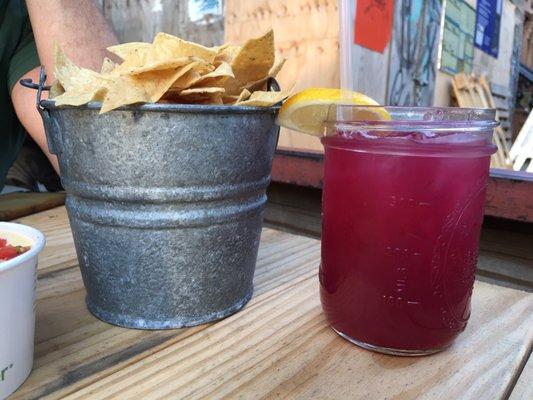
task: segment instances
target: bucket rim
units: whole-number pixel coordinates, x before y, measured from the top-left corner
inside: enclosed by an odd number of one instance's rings
[[[146,104],[122,106],[112,111],[153,112],[188,113],[213,114],[277,114],[281,106],[262,107],[252,106],[218,105],[188,104],[168,103],[144,103]],[[100,110],[102,102],[90,102],[86,104],[78,106],[64,105],[56,106],[54,100],[41,100],[40,105],[47,110],[85,109],[94,110]]]

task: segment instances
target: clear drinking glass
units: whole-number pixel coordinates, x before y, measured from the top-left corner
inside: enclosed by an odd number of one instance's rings
[[[433,353],[445,349],[466,326],[470,313],[470,300],[473,287],[491,154],[495,152],[492,135],[496,123],[494,110],[447,108],[422,108],[337,106],[330,110],[325,136],[322,140],[325,150],[323,201],[322,260],[320,269],[321,297],[323,308],[333,329],[347,339],[362,347],[389,354],[420,355]],[[391,117],[391,121],[373,120],[373,116],[383,114],[384,109]]]

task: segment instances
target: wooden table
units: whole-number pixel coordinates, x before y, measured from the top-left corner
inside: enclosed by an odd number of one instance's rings
[[[318,293],[317,269],[320,255],[319,241],[270,229],[263,230],[255,281],[255,296],[243,311],[222,321],[193,328],[167,331],[143,331],[120,328],[101,322],[88,312],[84,303],[84,292],[65,209],[61,207],[20,219],[46,233],[48,244],[40,257],[34,370],[28,380],[14,395],[13,399],[87,399],[234,398],[253,399],[265,398],[334,399],[497,399],[511,395],[512,399],[533,399],[531,362],[526,365],[533,341],[533,295],[476,281],[472,318],[466,330],[449,350],[433,356],[418,358],[391,357],[363,350],[342,339],[329,328],[322,313]]]

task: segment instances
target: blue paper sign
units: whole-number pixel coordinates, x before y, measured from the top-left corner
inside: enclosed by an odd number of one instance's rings
[[[502,12],[502,0],[477,0],[476,19],[476,29],[474,45],[486,53],[496,58],[498,57],[501,20]]]

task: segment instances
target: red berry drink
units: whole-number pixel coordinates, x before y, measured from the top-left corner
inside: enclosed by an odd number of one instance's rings
[[[494,147],[491,143],[494,116],[490,111],[410,109],[408,115],[403,109],[389,108],[393,121],[334,123],[329,128],[334,134],[324,138],[325,160],[323,202],[322,261],[320,271],[321,297],[324,310],[331,325],[339,334],[363,347],[387,353],[409,355],[429,354],[446,348],[465,327],[470,315],[470,301],[474,279],[490,160]]]

